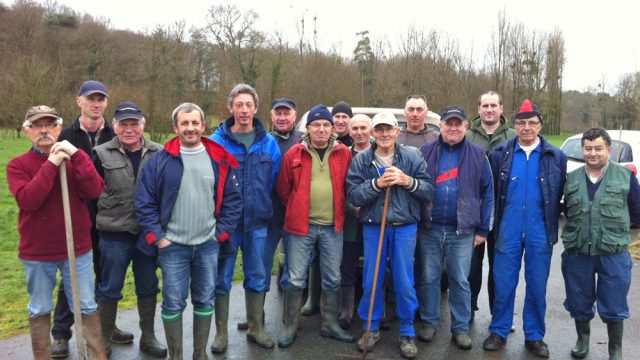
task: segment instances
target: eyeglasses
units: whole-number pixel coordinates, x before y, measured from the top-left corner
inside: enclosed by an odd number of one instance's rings
[[[29,128],[37,130],[41,130],[45,128],[48,130],[52,130],[56,128],[59,124],[57,123],[46,123],[44,124],[31,124],[26,126],[29,127]]]
[[[542,122],[538,120],[524,120],[520,119],[514,121],[515,126],[522,127],[524,127],[527,123],[529,126],[530,127],[534,127],[540,124]]]
[[[309,124],[308,127],[313,128],[311,129],[317,130],[321,128],[332,128],[333,125],[329,123],[330,124],[325,124],[315,123],[316,122]]]
[[[406,101],[408,101],[412,99],[421,99],[425,101],[426,104],[427,100],[425,95],[424,95],[409,95],[406,97]]]

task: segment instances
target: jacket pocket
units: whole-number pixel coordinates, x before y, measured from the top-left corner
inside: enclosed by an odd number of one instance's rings
[[[567,223],[564,227],[561,236],[562,241],[564,246],[566,250],[576,250],[580,248],[579,244],[580,232],[580,228],[577,224],[573,224]]]
[[[600,212],[603,217],[614,218],[618,218],[622,212],[624,208],[624,201],[620,195],[615,193],[616,190],[611,190],[607,187],[606,195],[601,199],[600,206]],[[621,191],[617,190],[618,194]]]
[[[600,243],[598,249],[609,254],[615,254],[621,252],[628,245],[629,233],[628,229],[626,229],[624,225],[619,223],[603,223],[601,228],[602,234]]]

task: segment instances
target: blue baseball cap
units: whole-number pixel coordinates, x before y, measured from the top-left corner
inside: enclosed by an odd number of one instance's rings
[[[79,92],[79,96],[88,96],[97,93],[104,95],[106,97],[108,97],[107,89],[106,89],[105,85],[98,81],[94,80],[90,80],[82,83]]]

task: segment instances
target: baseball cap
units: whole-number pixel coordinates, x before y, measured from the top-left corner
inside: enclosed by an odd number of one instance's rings
[[[114,121],[118,121],[126,119],[142,120],[144,117],[140,109],[139,105],[133,102],[123,102],[118,104],[115,111],[114,116]]]
[[[385,124],[389,125],[393,127],[398,127],[398,123],[396,118],[394,114],[390,112],[386,111],[376,114],[372,119],[372,127],[376,128],[376,126],[381,124]]]
[[[106,89],[105,85],[98,81],[94,80],[90,80],[82,83],[79,92],[79,96],[88,96],[97,93],[104,95],[106,97],[108,97],[107,89]]]
[[[281,107],[285,107],[291,109],[291,110],[295,110],[296,106],[295,102],[289,99],[285,98],[277,98],[279,99],[275,99],[272,103],[272,110],[274,110]]]
[[[23,124],[23,127],[29,126],[35,121],[44,118],[51,118],[55,120],[61,124],[62,122],[62,117],[58,114],[57,110],[46,105],[39,105],[31,107],[27,110]]]
[[[442,115],[440,119],[443,122],[448,120],[449,119],[455,118],[459,119],[463,121],[467,121],[465,112],[463,108],[459,106],[448,106],[444,108]]]

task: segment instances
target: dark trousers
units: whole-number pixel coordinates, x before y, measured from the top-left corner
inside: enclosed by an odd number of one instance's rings
[[[341,266],[341,287],[353,287],[356,285],[357,273],[357,268],[359,261],[359,257],[363,255],[363,244],[362,227],[360,223],[358,223],[358,227],[356,239],[355,241],[343,241],[343,254]]]
[[[478,310],[478,297],[482,287],[483,269],[483,262],[485,251],[485,244],[474,247],[471,262],[471,266],[468,278],[471,291],[471,307],[473,311]],[[489,301],[489,310],[493,313],[494,293],[493,266],[495,241],[491,233],[490,232],[486,242],[486,252],[488,256],[489,264],[487,288]]]
[[[58,294],[56,304],[54,311],[54,322],[51,332],[54,339],[57,340],[61,339],[68,340],[71,338],[72,334],[71,328],[74,323],[74,318],[72,310],[69,308],[67,298],[64,289],[63,281],[60,281]],[[100,249],[98,245],[98,237],[97,230],[93,226],[92,233],[93,261],[95,277],[95,286],[97,287],[101,280],[100,253]]]

